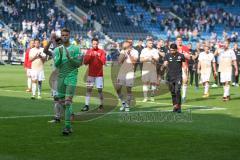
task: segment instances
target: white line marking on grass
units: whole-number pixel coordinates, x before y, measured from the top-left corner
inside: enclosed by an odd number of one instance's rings
[[[170,103],[156,102],[147,102],[137,101],[135,102],[142,103],[149,103],[163,105],[171,105],[172,107],[172,104]],[[19,93],[27,93],[29,92],[20,91],[10,90],[0,89],[0,91],[12,92]],[[202,106],[192,105],[182,104],[182,106],[191,107],[209,107],[207,106]],[[50,95],[50,93],[45,92],[41,92],[43,93],[41,94]],[[105,98],[103,99],[115,100],[117,99],[109,98]],[[77,96],[75,97],[80,97],[85,98],[85,96]]]
[[[182,106],[189,107],[191,108],[185,108],[188,109],[199,110],[206,111],[221,110],[225,110],[228,109],[223,107],[219,107],[213,106],[214,107],[209,106],[205,106],[201,105],[201,106],[196,105],[182,104]],[[172,106],[172,104],[171,103],[157,102],[147,102],[137,101],[135,102],[141,103],[145,103],[154,104],[163,105]],[[0,89],[0,91],[10,92],[21,93],[26,93],[28,92],[20,91],[10,90]],[[42,92],[42,94],[46,95],[50,95],[50,93]],[[115,100],[117,99],[109,98],[105,98],[103,99]],[[75,96],[78,97],[85,98],[85,96]],[[109,113],[111,113],[110,111]]]
[[[75,115],[78,116],[85,115],[83,116],[90,115],[110,115],[125,114],[143,113],[162,113],[166,112],[168,113],[173,111],[171,110],[161,110],[157,111],[138,111],[122,112],[108,112],[106,113],[102,112],[104,113],[98,112],[93,113],[83,112],[76,112]],[[32,118],[47,117],[52,117],[55,115],[28,115],[24,116],[12,116],[0,117],[0,119],[11,119],[26,118]]]
[[[104,114],[109,115],[120,114],[124,114],[139,113],[159,113],[163,112],[161,113],[168,112],[172,112],[172,110],[156,110],[154,111],[135,111],[123,112],[125,111],[121,112],[115,112],[117,111],[113,112],[108,112],[106,113],[102,112],[104,113],[99,112],[93,113],[82,112],[78,112],[74,115],[99,115]]]
[[[200,110],[226,110],[227,108],[220,107],[216,107],[204,106],[192,105],[182,104],[182,106],[189,107],[191,108],[187,108],[185,109]],[[167,103],[155,102],[147,102],[137,101],[135,102],[144,103],[149,103],[163,105],[167,105],[172,106],[172,104],[171,103]]]
[[[50,117],[55,115],[27,115],[25,116],[12,116],[4,117],[0,117],[0,119],[12,119],[25,118],[32,118],[45,117]]]
[[[83,115],[81,116],[94,115],[109,115],[126,114],[143,113],[162,113],[166,112],[168,113],[173,111],[171,110],[157,110],[155,111],[138,111],[122,112],[108,112],[106,113],[102,112],[104,113],[97,112],[93,113],[83,112],[76,112],[75,114],[76,116],[80,116]],[[0,119],[12,119],[27,118],[31,118],[48,117],[52,117],[55,115],[27,115],[25,116],[14,116],[4,117],[0,117]],[[196,110],[204,111],[221,110],[226,110],[226,108],[220,108],[215,107],[211,108],[200,108]],[[192,108],[188,108],[188,109],[183,110],[183,112],[188,111],[192,111]],[[103,117],[99,117],[92,119],[93,120],[100,118],[102,118]]]

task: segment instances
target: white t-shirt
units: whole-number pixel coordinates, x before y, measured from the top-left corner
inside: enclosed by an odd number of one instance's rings
[[[219,52],[218,58],[219,62],[219,72],[232,72],[232,61],[236,60],[236,56],[233,50],[231,49],[223,50],[222,48]]]
[[[158,50],[154,48],[150,49],[148,48],[144,48],[141,53],[140,58],[145,58],[148,60],[144,62],[143,61],[143,66],[142,71],[154,72],[155,74],[156,70],[156,63],[153,63],[152,61],[153,57],[155,59],[159,59],[159,57]],[[143,75],[143,72],[142,73]]]
[[[149,59],[150,62],[152,58],[158,59],[159,57],[158,50],[154,48],[150,49],[148,48],[144,48],[141,53],[140,58],[145,58]]]
[[[127,51],[122,50],[120,54],[120,56],[123,55],[127,56],[126,57],[125,61],[121,65],[119,72],[120,75],[125,74],[129,72],[134,72],[134,65],[131,60],[130,57],[126,52]],[[133,48],[130,52],[130,55],[136,59],[138,58],[138,51],[134,49]]]
[[[207,73],[211,72],[211,63],[214,62],[215,62],[215,58],[213,53],[211,52],[207,54],[206,52],[202,52],[199,54],[199,58],[198,58],[201,68],[201,74],[203,74],[207,72]]]
[[[123,50],[122,50],[120,54],[121,56],[123,54],[127,57],[125,61],[123,62],[126,63],[132,63],[129,55]],[[135,58],[137,59],[138,57],[138,51],[134,49],[133,48],[130,52],[130,55]]]
[[[41,48],[33,48],[31,49],[29,54],[30,60],[34,58],[35,56],[40,54],[41,56],[45,58],[46,56],[47,55],[43,52],[44,48],[40,47]],[[32,61],[32,70],[41,71],[43,70],[43,65],[44,63],[41,58],[36,58],[36,59]]]

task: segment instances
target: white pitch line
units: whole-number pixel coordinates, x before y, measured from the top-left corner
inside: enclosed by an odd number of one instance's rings
[[[170,103],[156,102],[147,102],[137,101],[135,102],[142,103],[156,104],[163,105],[168,105],[172,106],[172,104]],[[0,91],[12,92],[15,93],[13,92],[18,93],[28,93],[23,91],[8,90],[0,89]],[[200,107],[205,108],[210,106],[204,106],[192,105],[182,104],[182,106],[191,107]],[[41,94],[50,95],[50,93],[45,92],[41,92],[43,93]],[[117,99],[109,98],[105,98],[103,99],[115,100]],[[85,98],[85,96],[75,96],[78,97]]]
[[[93,113],[83,112],[79,112],[75,113],[76,116],[80,116],[83,115],[81,116],[94,115],[110,115],[125,114],[143,113],[170,113],[173,111],[171,110],[160,110],[158,111],[139,111],[123,112],[109,112],[103,113],[105,112],[101,113],[99,112]],[[12,116],[4,117],[0,117],[0,119],[10,119],[25,118],[31,118],[46,117],[52,117],[55,115],[27,115],[25,116]]]
[[[218,107],[208,108],[211,106],[205,106],[189,105],[184,104],[181,106],[191,107],[189,108],[185,108],[187,109],[191,109],[203,111],[207,111],[220,110],[225,110],[228,108]],[[5,119],[22,118],[30,118],[41,117],[45,117],[54,116],[52,115],[32,115],[28,116],[16,116],[4,117],[0,117],[0,119]],[[167,105],[172,106],[172,104],[170,103],[154,102],[147,102],[137,101],[135,102],[142,103],[156,104],[161,105]],[[15,93],[27,93],[23,91],[18,91],[10,90],[0,89],[0,91],[10,92]],[[96,115],[97,114],[118,114],[123,112],[110,112],[106,113],[92,113]],[[50,95],[50,93],[42,92],[42,94],[46,95]],[[111,100],[115,100],[117,99],[109,98],[104,98],[107,99]],[[141,111],[144,112],[157,112],[155,111]],[[84,98],[86,96],[75,96],[78,97]],[[140,113],[142,113],[139,111],[134,111]],[[165,110],[168,111],[172,111],[170,110]],[[88,113],[89,115],[91,114],[89,113]],[[193,109],[196,108],[198,109]],[[131,111],[130,113],[132,113]]]
[[[154,102],[147,102],[137,101],[135,102],[142,103],[149,103],[152,104],[150,103],[154,104],[165,105],[171,105],[172,107],[172,104],[170,103]],[[195,106],[197,105],[190,105],[182,104],[182,106],[190,107],[194,107],[192,106],[197,107]],[[208,107],[206,106],[197,106],[198,107]]]
[[[98,112],[94,113],[82,112],[78,112],[74,115],[100,115],[105,114],[103,115],[107,114],[106,115],[123,114],[127,114],[138,113],[167,113],[171,112],[172,114],[172,110],[156,110],[154,111],[137,111],[123,112],[115,112],[117,111],[113,112],[108,112],[104,113],[104,112],[102,113]],[[190,109],[186,110],[187,111]]]
[[[156,111],[138,111],[122,112],[114,112],[98,113],[99,112],[93,113],[82,112],[78,112],[74,115],[78,116],[82,116],[81,115],[83,116],[92,115],[111,115],[122,114],[126,114],[143,113],[170,113],[173,111],[171,110],[160,110]],[[55,115],[28,115],[26,116],[12,116],[4,117],[0,117],[0,119],[10,119],[27,118],[31,118],[48,117],[52,117]],[[220,110],[224,110],[227,108],[220,108],[215,107],[207,109],[201,108],[197,110],[203,111]],[[185,110],[183,111],[192,111],[192,109],[190,108]]]
[[[24,118],[32,118],[45,117],[50,117],[55,115],[28,115],[26,116],[12,116],[4,117],[0,117],[0,119],[11,119]]]

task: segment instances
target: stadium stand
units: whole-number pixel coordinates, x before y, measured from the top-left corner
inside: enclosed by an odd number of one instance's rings
[[[150,34],[145,32],[147,31],[142,28],[142,27],[137,25],[132,21],[125,15],[125,7],[127,7],[123,5],[119,5],[113,1],[97,1],[96,5],[93,1],[92,3],[87,1],[81,1],[73,0],[69,3],[76,5],[84,11],[89,14],[89,19],[95,19],[101,23],[103,27],[103,32],[107,34],[114,39],[123,39],[127,37],[134,37],[135,39],[144,38]]]

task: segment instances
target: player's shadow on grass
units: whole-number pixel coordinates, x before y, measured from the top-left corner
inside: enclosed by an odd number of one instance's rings
[[[143,105],[145,106],[143,107],[139,105],[135,105],[137,106],[132,107],[132,111],[164,111],[168,110],[173,106],[171,105],[163,105],[159,106],[161,105],[158,106],[154,105],[156,106],[151,106],[150,102],[148,106]]]
[[[233,101],[240,100],[240,97],[233,97],[233,99],[232,97],[230,101]]]
[[[194,102],[205,101],[217,99],[213,97],[204,98],[200,97],[202,98],[198,98],[188,99],[186,101],[187,103],[192,102]]]
[[[19,157],[19,159],[23,159],[27,157],[32,157],[40,159],[46,159],[51,160],[54,154],[54,159],[69,159],[69,150],[71,150],[71,159],[103,159],[110,159],[114,160],[121,156],[121,159],[137,159],[141,160],[148,159],[174,159],[184,160],[189,159],[210,159],[217,159],[221,160],[226,159],[238,159],[239,155],[239,127],[240,119],[227,114],[214,114],[212,112],[192,113],[192,123],[178,121],[169,123],[166,121],[149,123],[139,122],[134,123],[124,122],[119,122],[119,118],[116,114],[108,118],[100,119],[92,123],[74,124],[74,132],[70,137],[64,138],[60,135],[61,125],[47,124],[45,118],[33,118],[5,119],[0,121],[4,124],[1,125],[2,132],[0,132],[1,142],[6,142],[4,149],[1,155],[2,159],[16,159],[13,157]],[[25,152],[23,151],[21,155],[12,151],[18,150],[25,145],[26,150],[30,150],[33,152]],[[123,148],[134,152],[129,154],[120,154]],[[147,148],[151,148],[151,155],[148,154]],[[80,150],[78,146],[84,146]],[[64,146],[68,145],[68,150]],[[4,155],[9,155],[11,152],[11,157]]]
[[[221,99],[222,98],[222,94],[211,94],[208,98],[204,98],[200,97],[188,99],[187,100],[186,102],[188,103],[189,102],[202,101],[206,101],[208,100],[219,99],[217,98]]]
[[[161,102],[163,100],[169,100],[169,103],[171,101],[171,97],[170,96],[172,95],[169,95],[169,97],[165,97],[161,98],[159,97],[154,99],[158,101],[156,102]]]
[[[104,103],[103,105],[105,109],[101,110],[98,109],[99,103],[96,105],[91,105],[90,103],[90,110],[87,112],[80,112],[76,114],[75,119],[75,120],[82,121],[86,121],[93,120],[99,118],[112,111],[118,106],[118,98],[114,95],[111,93],[104,90],[103,89]],[[80,96],[81,96],[85,97],[86,93],[86,87],[81,86],[77,86],[76,90],[75,95]],[[91,98],[97,99],[98,102],[99,97],[98,93],[96,89],[93,89],[93,91],[91,95]]]
[[[209,98],[210,97],[222,97],[223,94],[210,94]]]
[[[22,87],[27,87],[24,85],[19,85],[15,86],[0,86],[0,89],[9,88],[15,88],[13,89],[17,88]]]

